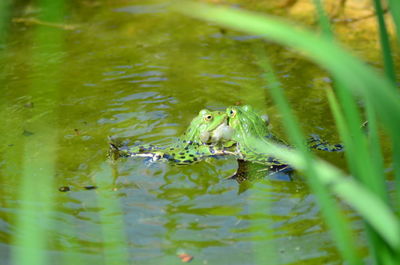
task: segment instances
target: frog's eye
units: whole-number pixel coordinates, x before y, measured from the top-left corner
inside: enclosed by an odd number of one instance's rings
[[[211,121],[213,118],[213,116],[209,114],[208,114],[203,117],[205,121]]]
[[[232,109],[229,111],[229,116],[231,117],[235,117],[236,113],[236,110]]]

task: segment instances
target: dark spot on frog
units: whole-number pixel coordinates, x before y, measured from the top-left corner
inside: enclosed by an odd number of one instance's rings
[[[199,160],[195,157],[194,156],[193,161],[197,161]]]
[[[168,154],[163,154],[163,158],[168,159],[170,159],[172,157]]]
[[[189,154],[189,157],[194,157],[194,155],[193,154]]]
[[[189,160],[184,160],[183,162],[187,163],[191,163],[193,161]]]
[[[180,152],[179,155],[181,155],[181,156],[186,154],[184,152]]]

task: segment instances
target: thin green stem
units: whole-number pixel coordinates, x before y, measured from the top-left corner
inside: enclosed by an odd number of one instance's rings
[[[393,61],[392,54],[389,37],[385,21],[381,0],[374,0],[374,5],[377,17],[377,19],[379,30],[381,49],[385,71],[386,75],[387,75],[388,79],[395,83],[396,79],[395,69]]]

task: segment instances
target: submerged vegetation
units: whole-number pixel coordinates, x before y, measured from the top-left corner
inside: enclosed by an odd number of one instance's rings
[[[338,18],[326,12],[322,1],[314,0],[318,30],[311,31],[268,15],[225,6],[217,6],[197,2],[183,3],[173,7],[174,11],[219,25],[222,34],[231,29],[251,34],[258,40],[251,53],[255,55],[265,86],[279,110],[289,141],[297,150],[284,149],[277,145],[266,145],[256,139],[250,139],[260,151],[286,161],[304,175],[305,181],[314,193],[332,237],[343,259],[349,264],[396,264],[400,258],[400,116],[400,99],[396,69],[396,54],[400,37],[400,5],[398,0],[389,0],[386,7],[382,0],[374,0],[374,12],[379,30],[383,71],[376,69],[343,47],[335,36],[333,21]],[[9,28],[16,23],[25,23],[35,27],[31,37],[34,47],[30,52],[30,83],[19,98],[41,98],[41,104],[24,103],[28,113],[17,112],[2,98],[0,113],[5,118],[1,130],[2,142],[9,144],[1,149],[0,172],[2,178],[13,178],[18,188],[17,200],[20,204],[12,218],[11,237],[6,239],[11,248],[6,264],[31,265],[58,264],[86,264],[82,250],[89,239],[72,238],[78,226],[67,218],[60,225],[72,239],[67,237],[56,242],[66,254],[60,263],[45,250],[51,252],[50,239],[56,233],[52,219],[59,206],[55,202],[57,166],[63,163],[58,144],[61,137],[58,118],[64,111],[59,103],[70,91],[64,92],[59,89],[64,76],[65,30],[79,30],[78,26],[65,23],[68,3],[62,0],[40,0],[34,10],[24,11],[39,14],[34,18],[12,18],[20,1],[5,1],[0,1],[0,61],[7,62]],[[264,46],[264,40],[275,42],[313,61],[328,72],[333,81],[330,88],[326,89],[326,97],[335,120],[338,134],[345,147],[346,170],[320,159],[303,144],[306,138],[293,107],[289,103],[274,65]],[[130,248],[134,244],[140,251],[142,245],[130,243],[126,231],[128,221],[115,215],[113,211],[125,211],[114,193],[118,170],[112,165],[98,163],[97,185],[105,188],[94,197],[99,209],[95,221],[85,216],[86,205],[77,211],[84,221],[100,223],[99,240],[91,251],[100,252],[104,264],[130,264]],[[267,208],[273,204],[261,189],[250,189],[249,211],[242,220],[250,221],[250,231],[263,231],[248,240],[261,243],[272,237],[272,228],[262,222]],[[193,257],[181,250],[176,251],[165,242],[175,242],[173,236],[180,228],[175,217],[168,216],[160,242],[150,244],[163,250],[163,255],[177,252],[183,262],[191,261]],[[156,196],[166,199],[158,213],[176,214],[177,210],[168,206],[180,196],[195,197],[195,191],[180,194],[179,188],[165,189],[166,184],[159,187],[162,192]],[[276,247],[254,244],[252,261],[256,264],[275,264]],[[200,216],[195,223],[186,225],[201,232],[201,218],[209,212],[215,212],[217,217],[222,214],[208,205],[207,210],[197,208],[191,204],[181,206],[179,214],[187,214],[191,208]],[[354,228],[354,222],[344,213],[348,204],[363,223],[362,236],[367,242],[360,242]],[[93,149],[85,146],[84,154],[98,152],[105,157],[107,146],[104,140],[101,145],[95,144]],[[14,128],[23,129],[24,140],[12,149],[8,148],[17,136]],[[101,78],[114,81],[111,76],[130,67],[128,63],[108,72]],[[207,244],[203,242],[199,243],[202,248],[234,241],[231,237]],[[143,77],[156,73],[151,82],[162,79],[155,65]],[[15,120],[28,120],[34,132],[24,129]],[[226,206],[223,213],[231,216],[240,212],[235,208]],[[111,110],[124,110],[123,103],[116,102]],[[177,260],[166,258],[160,260],[166,264],[176,264]],[[85,0],[85,4],[95,7],[102,3]],[[158,121],[164,114],[160,111],[152,113]],[[75,128],[74,135],[86,139],[79,130]],[[166,99],[173,101],[172,92],[166,91]],[[136,44],[135,49],[146,49],[146,44]],[[8,97],[11,93],[4,84],[2,89]],[[146,225],[158,224],[159,219],[152,219]],[[75,107],[81,103],[80,99],[68,104]],[[156,192],[147,190],[141,195],[148,196]],[[89,115],[95,110],[91,109],[79,116]],[[137,261],[152,263],[150,254],[148,259]],[[153,103],[162,105],[159,98],[155,98]],[[145,92],[136,98],[147,99]],[[0,73],[1,80],[7,80],[4,73]],[[171,131],[165,130],[164,136],[172,135]],[[96,86],[87,80],[87,87]],[[157,38],[153,38],[155,43],[163,43]],[[389,146],[389,151],[383,150],[382,146]],[[127,33],[140,29],[126,29]],[[297,1],[286,1],[287,6]],[[142,116],[147,111],[139,108]],[[186,69],[178,67],[183,75]],[[229,264],[229,258],[220,264]],[[178,177],[185,174],[174,172]],[[64,219],[62,214],[55,219]],[[70,201],[75,204],[78,197]],[[127,77],[139,76],[135,73]],[[145,89],[152,88],[148,83]],[[202,238],[201,234],[192,236]],[[115,25],[107,26],[112,30]],[[216,87],[212,95],[218,92]]]

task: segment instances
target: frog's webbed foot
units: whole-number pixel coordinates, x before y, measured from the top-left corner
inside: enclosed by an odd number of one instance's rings
[[[154,161],[159,160],[162,156],[161,152],[162,148],[156,147],[152,145],[141,145],[137,142],[134,146],[128,147],[128,143],[119,141],[118,139],[114,139],[109,136],[109,143],[110,147],[108,153],[108,157],[114,161],[121,157],[145,157],[150,158]]]
[[[321,139],[319,136],[320,135],[312,134],[311,134],[309,138],[307,140],[307,145],[311,148],[318,150],[330,152],[339,152],[344,150],[344,146],[341,144],[330,144],[326,141]]]
[[[110,147],[108,151],[108,155],[107,153],[108,158],[109,158],[114,161],[118,159],[120,157],[121,157],[119,150],[119,149],[115,144],[111,143],[109,143]]]
[[[116,139],[113,139],[110,135],[108,138],[110,147],[108,151],[108,156],[111,160],[115,161],[119,158],[122,157],[126,157],[128,156],[126,150],[123,150],[123,148],[124,144]]]
[[[239,184],[243,182],[248,179],[249,168],[249,164],[252,162],[245,161],[241,159],[239,159],[237,160],[238,164],[238,167],[235,173],[230,176],[226,177],[226,179],[232,179],[236,180]]]

